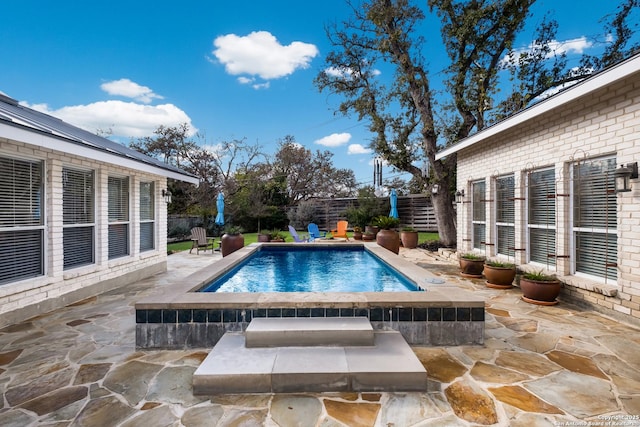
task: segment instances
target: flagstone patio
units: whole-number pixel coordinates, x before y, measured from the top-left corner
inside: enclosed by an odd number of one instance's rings
[[[640,329],[565,303],[550,307],[533,306],[520,300],[520,290],[488,290],[481,279],[461,279],[455,263],[419,249],[401,251],[400,255],[465,289],[480,293],[487,300],[485,342],[484,346],[434,347],[412,347],[430,377],[428,393],[331,393],[194,396],[190,387],[193,373],[211,349],[140,351],[135,348],[134,302],[178,282],[189,274],[218,259],[220,255],[179,253],[168,257],[168,272],[0,330],[0,388],[4,398],[0,403],[0,426],[215,426],[458,426],[497,425],[501,426],[614,425],[640,426]]]

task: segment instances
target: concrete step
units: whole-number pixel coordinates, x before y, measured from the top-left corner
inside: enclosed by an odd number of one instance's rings
[[[337,318],[254,318],[245,331],[246,341],[246,346],[250,348],[259,347],[315,346],[372,346],[374,342],[373,328],[367,317]]]
[[[374,331],[374,346],[278,347],[262,347],[246,348],[244,335],[240,333],[226,333],[219,341],[195,372],[193,376],[193,394],[199,395],[246,393],[334,392],[357,391],[427,391],[427,372],[399,332],[393,331]]]

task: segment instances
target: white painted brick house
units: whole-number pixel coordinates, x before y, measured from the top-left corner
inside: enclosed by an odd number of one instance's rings
[[[15,100],[0,94],[0,327],[43,313],[166,270],[166,230],[167,206],[162,194],[168,177],[197,184],[199,180],[188,173],[47,115],[19,105]]]
[[[556,274],[564,284],[561,298],[634,323],[640,322],[640,180],[632,177],[630,192],[615,192],[615,170],[622,165],[634,164],[640,160],[640,56],[635,56],[490,127],[438,153],[437,159],[457,154],[457,190],[465,195],[458,201],[458,252],[477,251],[493,257],[513,260],[523,270],[548,270]]]

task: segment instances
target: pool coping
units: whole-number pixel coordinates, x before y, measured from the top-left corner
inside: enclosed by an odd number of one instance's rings
[[[157,294],[146,297],[136,302],[136,347],[141,348],[184,348],[214,344],[225,331],[245,330],[252,317],[339,317],[363,315],[369,317],[375,328],[400,330],[404,335],[410,343],[444,345],[483,344],[485,299],[444,280],[427,270],[372,242],[318,241],[310,243],[253,243],[203,268],[177,283],[164,285]],[[298,247],[302,245],[317,247],[331,247],[349,245],[360,245],[371,254],[391,266],[424,291],[390,292],[303,292],[235,293],[194,292],[229,271],[264,245],[286,247]],[[454,329],[462,332],[462,339],[447,336]]]

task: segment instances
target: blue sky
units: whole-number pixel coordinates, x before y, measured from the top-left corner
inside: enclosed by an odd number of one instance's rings
[[[326,0],[319,2],[289,1],[140,1],[78,2],[74,0],[21,0],[2,3],[0,31],[0,91],[27,105],[91,131],[112,129],[112,138],[127,143],[131,137],[150,136],[160,123],[169,126],[186,122],[205,136],[204,141],[211,147],[222,140],[243,139],[261,144],[266,152],[273,153],[279,139],[292,134],[299,143],[310,149],[332,150],[336,167],[353,169],[359,183],[372,184],[372,154],[366,148],[370,139],[365,124],[333,113],[340,100],[317,91],[312,80],[322,69],[324,57],[331,50],[323,27],[330,22],[343,20],[349,16],[349,7],[341,0]],[[597,0],[557,1],[542,0],[536,3],[530,27],[539,22],[545,11],[552,11],[560,24],[558,39],[573,54],[596,49],[592,38],[602,36],[601,16],[615,11],[616,3]],[[436,21],[432,16],[424,27],[432,78],[436,84],[444,53]],[[519,47],[526,48],[533,31],[528,29],[519,42]],[[395,173],[385,167],[385,179]],[[426,0],[417,3],[426,8]]]

